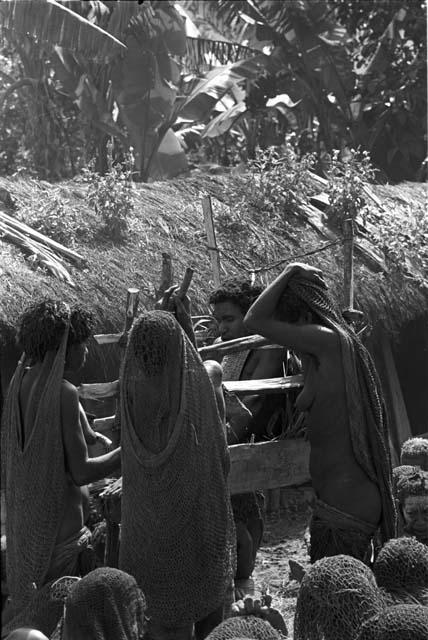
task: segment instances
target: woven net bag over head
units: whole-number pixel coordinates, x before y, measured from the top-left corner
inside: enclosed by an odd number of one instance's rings
[[[349,556],[339,555],[321,559],[311,566],[303,578],[298,596],[294,624],[294,640],[352,640],[363,621],[381,611],[384,606],[383,597],[376,583],[373,573],[364,563]]]
[[[374,565],[373,570],[378,586],[384,588],[388,601],[393,604],[402,602],[412,604],[428,604],[428,547],[414,538],[408,537],[401,537],[387,542],[381,550]]]
[[[280,640],[285,637],[278,631],[273,628],[268,622],[254,616],[237,616],[225,620],[212,631],[207,638],[207,640],[225,640],[243,638],[254,640]]]
[[[390,607],[365,622],[362,626],[356,640],[427,640],[428,636],[428,608],[420,605],[408,605],[404,604]]]

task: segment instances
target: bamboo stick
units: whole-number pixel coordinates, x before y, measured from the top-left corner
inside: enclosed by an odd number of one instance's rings
[[[253,394],[262,394],[283,393],[292,389],[303,387],[303,375],[295,375],[293,376],[282,377],[267,379],[246,380],[232,381],[223,381],[223,384],[227,391],[232,392],[238,395]]]
[[[219,342],[199,349],[200,356],[205,356],[212,353],[225,354],[242,351],[242,350],[251,349],[271,344],[269,340],[259,335],[250,335],[252,336],[247,336],[233,340],[223,342]]]
[[[1,211],[0,214],[0,219],[8,225],[18,231],[53,249],[73,261],[79,264],[86,264],[87,260],[81,256],[81,255],[33,229],[24,223],[17,220]]]

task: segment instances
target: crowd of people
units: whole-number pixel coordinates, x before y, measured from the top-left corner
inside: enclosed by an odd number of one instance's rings
[[[300,585],[294,625],[295,640],[403,640],[428,638],[428,439],[414,438],[402,446],[401,465],[392,471],[387,420],[381,385],[371,356],[355,332],[338,311],[320,271],[308,265],[293,263],[264,291],[248,282],[227,281],[209,299],[222,342],[259,332],[278,348],[243,351],[203,363],[196,348],[188,298],[181,299],[175,287],[167,291],[158,310],[144,312],[132,323],[120,372],[120,447],[91,458],[87,446],[103,438],[90,425],[70,376],[84,364],[94,323],[90,312],[46,299],[24,312],[17,335],[23,354],[11,381],[2,414],[2,481],[6,494],[6,558],[8,598],[2,617],[2,637],[11,640],[82,640],[90,638],[109,640],[176,640],[235,638],[280,638],[287,634],[284,623],[269,606],[256,597],[250,581],[265,528],[262,492],[230,496],[228,487],[229,461],[228,444],[265,439],[279,435],[285,402],[292,403],[304,416],[310,448],[310,471],[315,498],[310,526],[310,566]],[[122,473],[122,496],[119,568],[101,567],[88,530],[88,484]],[[250,395],[239,400],[224,391],[223,381],[277,377],[290,370],[303,372],[304,385],[297,397],[262,398]]]

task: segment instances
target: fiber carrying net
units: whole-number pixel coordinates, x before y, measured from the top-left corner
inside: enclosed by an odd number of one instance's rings
[[[420,605],[399,605],[393,606],[378,614],[363,624],[356,640],[426,640],[428,637],[428,608]]]
[[[319,560],[310,567],[303,578],[298,596],[294,624],[294,640],[351,640],[363,621],[381,611],[384,606],[382,595],[376,583],[373,573],[364,563],[349,556],[339,555]]]
[[[279,640],[284,637],[281,633],[273,628],[268,622],[254,616],[237,616],[225,620],[212,631],[207,638],[207,640],[223,640],[243,638],[247,638],[253,640]]]
[[[381,550],[374,565],[373,570],[378,586],[382,587],[387,593],[387,597],[391,604],[403,602],[404,603],[425,604],[428,600],[428,547],[414,538],[403,537],[388,541]]]
[[[370,480],[378,485],[382,502],[382,515],[380,526],[382,543],[395,535],[396,512],[392,492],[391,466],[388,429],[381,385],[372,358],[357,336],[334,306],[324,288],[306,278],[294,276],[289,279],[288,288],[305,302],[314,313],[318,315],[324,324],[337,332],[340,338],[343,364],[351,440],[355,458]]]
[[[121,404],[123,489],[122,494],[122,524],[119,566],[134,576],[147,597],[148,614],[153,620],[172,627],[200,620],[223,605],[226,591],[233,577],[235,568],[235,534],[227,482],[229,460],[224,427],[219,415],[213,387],[198,354],[171,313],[159,311],[145,312],[133,325],[122,367],[120,396]]]
[[[65,602],[65,614],[61,629],[55,637],[59,639],[67,637],[76,640],[139,640],[143,638],[144,628],[145,599],[134,578],[122,571],[108,567],[104,567],[94,570],[71,587]]]

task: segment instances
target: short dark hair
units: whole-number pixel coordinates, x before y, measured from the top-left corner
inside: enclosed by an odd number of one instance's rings
[[[249,280],[238,278],[232,278],[223,282],[219,288],[212,292],[209,299],[209,303],[213,305],[224,302],[231,302],[239,307],[243,314],[245,314],[253,303],[263,291],[263,287],[258,285],[252,285]]]
[[[42,361],[48,351],[57,350],[60,344],[69,320],[70,324],[67,348],[75,344],[80,344],[86,341],[92,334],[95,324],[93,316],[90,312],[78,306],[74,306],[71,310],[61,301],[47,298],[27,308],[21,317],[18,335],[18,342],[21,348],[32,361]]]

